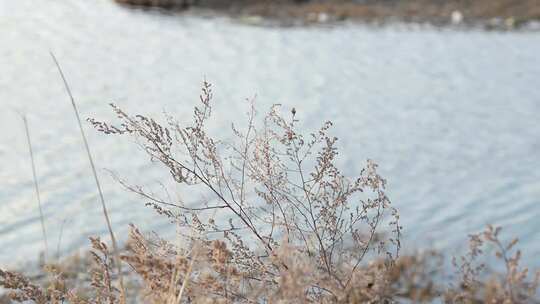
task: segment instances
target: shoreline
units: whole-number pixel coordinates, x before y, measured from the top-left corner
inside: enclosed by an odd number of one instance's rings
[[[393,0],[384,0],[380,1],[368,0],[357,2],[350,0],[322,0],[318,1],[300,0],[281,0],[275,1],[253,0],[197,0],[113,0],[119,4],[126,7],[148,9],[156,8],[170,12],[192,12],[203,15],[214,14],[234,18],[243,23],[254,25],[291,26],[307,26],[321,24],[335,24],[345,22],[351,22],[381,25],[395,23],[427,24],[437,27],[479,28],[487,30],[507,31],[525,29],[540,30],[540,6],[537,0],[498,0],[495,4],[493,0],[477,0],[470,3],[457,0],[450,0],[442,3],[434,0],[411,0],[407,1]]]

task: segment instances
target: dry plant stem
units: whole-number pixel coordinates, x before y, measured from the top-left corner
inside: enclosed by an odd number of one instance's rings
[[[59,63],[54,54],[51,51],[50,54],[55,63],[56,66],[63,81],[66,90],[70,98],[79,127],[80,131],[84,144],[97,188],[102,206],[103,213],[105,218],[111,239],[119,278],[122,302],[125,302],[125,292],[121,267],[121,261],[119,256],[119,252],[115,236],[114,235],[103,194],[92,156],[86,136],[83,129],[79,113],[73,96],[71,92],[70,88]]]
[[[61,224],[60,229],[59,235],[57,243],[56,256],[57,261],[60,261],[61,252],[60,251],[61,247],[61,243],[63,234],[63,229],[66,222],[66,219],[64,219]]]
[[[177,297],[176,296],[176,301],[171,304],[180,304],[185,290],[189,282],[189,278],[192,272],[194,263],[195,263],[196,258],[196,254],[195,256],[191,261],[189,267],[185,276],[181,287]]]
[[[31,161],[32,171],[35,191],[38,204],[39,211],[42,231],[44,243],[45,255],[45,262],[47,261],[48,251],[48,247],[47,236],[45,226],[43,213],[41,203],[39,187],[36,173],[34,157],[33,152],[30,135],[27,118],[23,114],[22,118],[24,123],[26,134],[28,145]]]

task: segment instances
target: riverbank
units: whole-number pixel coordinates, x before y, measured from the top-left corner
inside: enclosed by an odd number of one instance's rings
[[[394,0],[377,1],[373,0],[358,1],[346,0],[322,0],[318,1],[300,0],[281,0],[275,1],[253,0],[155,0],[114,0],[118,3],[131,6],[158,7],[170,10],[187,10],[198,9],[209,10],[218,14],[227,15],[249,23],[271,23],[281,25],[304,25],[345,21],[352,21],[376,24],[394,22],[427,23],[439,26],[469,26],[482,27],[487,29],[508,30],[516,29],[540,22],[540,4],[538,0],[481,0],[473,1],[451,0],[447,1],[421,0],[404,1]]]

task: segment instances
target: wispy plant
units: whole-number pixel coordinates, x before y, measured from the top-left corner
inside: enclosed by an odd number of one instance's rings
[[[520,265],[522,254],[521,250],[515,248],[519,238],[515,238],[505,244],[500,237],[501,227],[495,227],[489,224],[483,232],[475,234],[469,235],[469,250],[468,254],[458,259],[454,258],[453,263],[460,276],[460,283],[461,289],[451,291],[446,293],[446,299],[447,303],[540,303],[537,292],[540,282],[540,271],[531,274],[529,269]],[[486,278],[484,274],[486,265],[478,259],[482,256],[487,245],[492,245],[495,249],[495,257],[504,263],[505,273],[498,277]]]
[[[198,237],[186,237],[186,242],[203,242],[212,239],[211,235],[222,234],[224,251],[231,249],[230,258],[248,286],[260,282],[277,286],[279,273],[295,267],[285,260],[277,258],[282,246],[296,251],[314,265],[317,273],[305,291],[307,299],[315,301],[338,296],[342,290],[349,290],[357,278],[357,272],[367,257],[383,255],[389,268],[399,253],[401,228],[398,214],[385,193],[385,181],[377,172],[377,165],[371,160],[355,179],[345,176],[335,164],[338,153],[336,145],[338,139],[328,134],[333,123],[327,122],[315,132],[306,136],[299,131],[296,109],[284,115],[278,106],[273,106],[260,122],[256,121],[257,115],[253,102],[249,106],[244,128],[238,128],[236,120],[232,126],[233,140],[229,142],[212,137],[206,127],[212,112],[212,92],[210,83],[204,82],[198,106],[194,108],[193,121],[189,124],[179,122],[167,115],[165,125],[142,115],[131,116],[113,104],[113,110],[122,122],[117,126],[91,119],[91,123],[104,134],[129,134],[135,136],[152,159],[160,162],[177,184],[205,189],[215,196],[215,200],[185,204],[161,198],[139,187],[121,181],[125,187],[139,194],[161,213],[173,217],[177,224],[198,232]],[[389,224],[391,238],[385,239],[379,232],[381,226]],[[245,300],[244,291],[235,289],[236,300]],[[219,210],[220,217],[216,218],[211,215]]]
[[[81,121],[78,109],[73,96],[69,85],[66,79],[59,63],[54,54],[50,52],[52,58],[64,83],[65,89],[70,99],[78,124],[80,132],[88,158],[94,178],[101,203],[102,209],[113,246],[114,254],[116,258],[116,263],[122,297],[123,299],[125,294],[121,264],[119,256],[119,251],[116,239],[114,234],[104,197],[91,152]]]

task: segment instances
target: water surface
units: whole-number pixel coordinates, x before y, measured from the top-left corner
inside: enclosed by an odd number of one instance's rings
[[[540,268],[540,222],[540,39],[539,33],[462,31],[394,26],[375,28],[351,24],[332,28],[262,28],[245,26],[225,19],[205,19],[187,15],[173,16],[123,9],[106,0],[86,1],[0,1],[0,243],[0,265],[11,264],[18,260],[36,257],[42,247],[40,226],[23,126],[17,112],[28,113],[51,251],[55,253],[62,230],[60,250],[65,254],[86,245],[88,235],[107,234],[98,199],[70,104],[48,52],[53,50],[64,67],[83,117],[114,119],[107,104],[114,101],[130,112],[159,115],[166,109],[181,119],[191,119],[190,109],[197,100],[201,81],[205,78],[214,83],[217,120],[212,129],[218,134],[247,109],[244,99],[256,95],[261,110],[279,102],[286,108],[296,107],[306,128],[314,128],[325,119],[334,121],[342,152],[340,162],[351,174],[359,171],[367,158],[376,160],[388,181],[390,198],[401,211],[407,248],[435,246],[451,254],[464,248],[467,234],[478,230],[488,223],[503,225],[509,234],[519,235],[529,264]],[[100,173],[117,235],[124,235],[130,221],[167,235],[174,235],[174,228],[143,206],[143,201],[123,190],[104,169],[110,169],[138,184],[155,184],[167,174],[151,163],[130,140],[104,136],[85,125]]]

